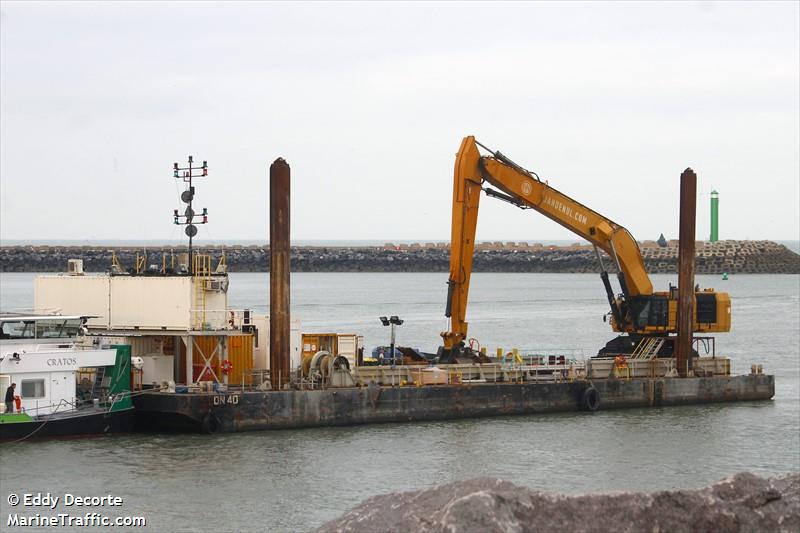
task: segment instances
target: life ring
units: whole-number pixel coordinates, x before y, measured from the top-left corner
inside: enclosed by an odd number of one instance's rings
[[[624,355],[619,355],[615,357],[614,364],[615,367],[620,370],[625,369],[628,367],[627,360]]]
[[[590,385],[583,390],[581,394],[580,403],[580,409],[592,412],[597,411],[600,405],[600,395],[596,388]]]
[[[233,367],[232,362],[228,359],[224,359],[221,363],[221,369],[224,374],[228,374],[232,371]]]

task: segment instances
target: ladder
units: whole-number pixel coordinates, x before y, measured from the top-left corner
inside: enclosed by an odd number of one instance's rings
[[[106,367],[96,367],[94,383],[92,384],[91,397],[94,398],[96,397],[96,392],[100,392],[102,390]]]
[[[203,254],[195,254],[193,258],[193,284],[194,292],[193,319],[192,321],[194,330],[203,330],[206,322],[206,291],[207,285],[211,278],[211,260],[210,256]]]
[[[658,353],[665,341],[664,337],[644,337],[631,354],[630,359],[649,361],[656,357]]]

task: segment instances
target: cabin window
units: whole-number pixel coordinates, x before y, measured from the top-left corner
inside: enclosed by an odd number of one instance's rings
[[[34,380],[21,380],[21,395],[23,399],[40,398],[45,397],[45,386],[44,379],[38,379]]]
[[[2,338],[18,339],[21,338],[33,338],[34,332],[33,322],[19,321],[11,321],[7,322],[3,322],[0,332]]]
[[[61,338],[76,337],[80,324],[80,319],[70,319],[68,320],[42,320],[36,322],[36,338]]]

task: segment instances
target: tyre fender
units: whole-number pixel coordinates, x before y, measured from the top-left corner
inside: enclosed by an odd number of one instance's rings
[[[218,432],[220,428],[220,421],[216,415],[209,411],[202,420],[201,425],[201,429],[203,433],[208,434],[214,434]]]
[[[582,391],[580,399],[580,406],[582,410],[593,412],[597,411],[600,406],[600,396],[598,390],[594,386],[590,385]]]

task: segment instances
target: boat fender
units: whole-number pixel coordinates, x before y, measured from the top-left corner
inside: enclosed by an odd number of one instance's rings
[[[598,391],[595,387],[590,385],[584,389],[581,395],[580,405],[581,409],[592,412],[597,411],[600,405],[600,396]]]
[[[220,427],[220,422],[217,416],[216,417],[210,410],[203,419],[201,423],[201,428],[203,433],[210,434],[214,434],[218,432]]]

